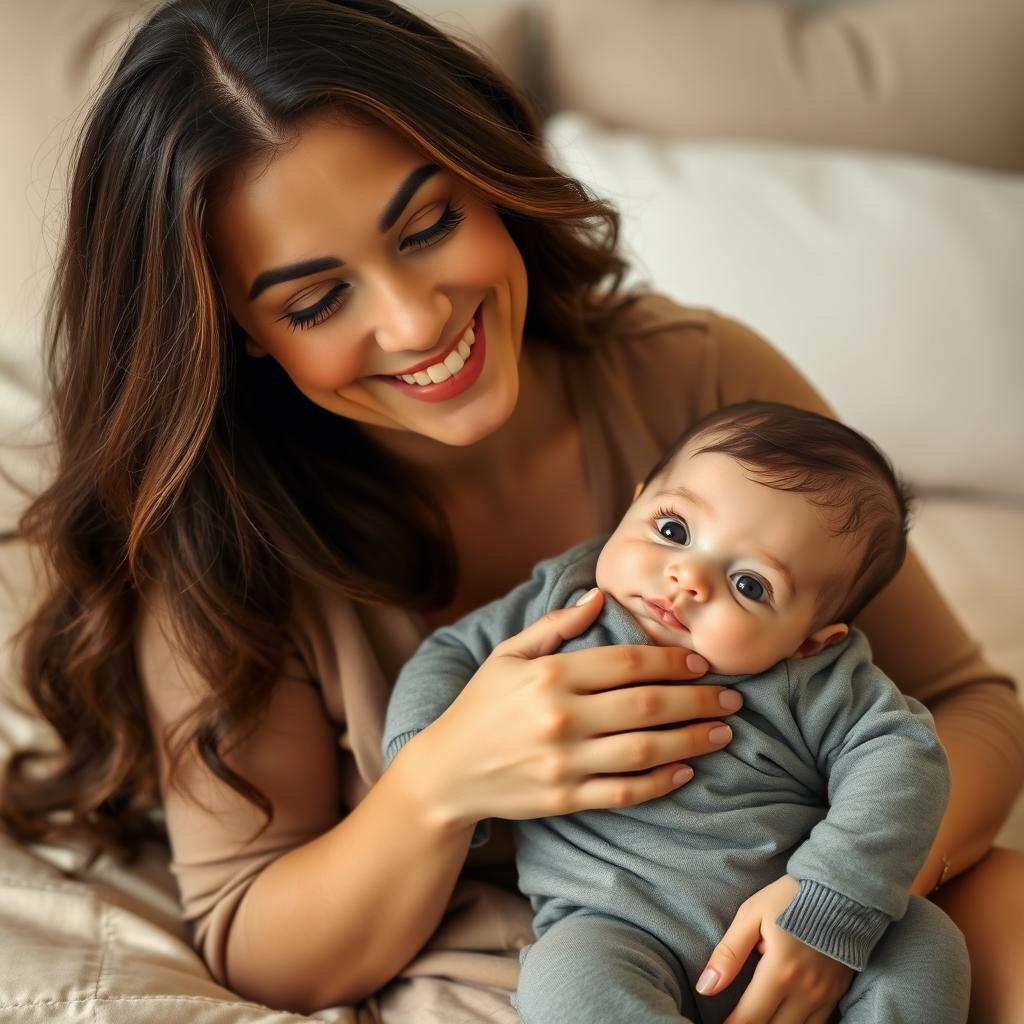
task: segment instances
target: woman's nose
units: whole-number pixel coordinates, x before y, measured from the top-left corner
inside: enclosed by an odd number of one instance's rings
[[[676,560],[670,563],[666,571],[667,578],[677,588],[687,594],[695,601],[704,602],[709,598],[711,589],[710,582],[710,576],[706,568],[700,564],[697,559],[691,558],[684,560]]]
[[[434,290],[424,290],[420,292],[408,288],[400,290],[396,288],[381,296],[377,308],[374,330],[376,344],[385,352],[426,352],[445,341],[442,335],[452,316],[452,305],[445,293]]]

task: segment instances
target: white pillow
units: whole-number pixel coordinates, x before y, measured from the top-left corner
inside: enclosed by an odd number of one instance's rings
[[[570,112],[551,119],[545,131],[556,161],[618,206],[623,216],[623,242],[635,269],[631,276],[688,304],[714,307],[753,326],[785,353],[831,401],[840,415],[883,447],[903,473],[918,487],[992,492],[1024,497],[1024,177],[909,157],[773,144],[663,140],[606,130]]]

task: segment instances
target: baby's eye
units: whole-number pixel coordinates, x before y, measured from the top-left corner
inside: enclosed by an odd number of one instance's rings
[[[759,603],[767,603],[769,596],[767,589],[757,577],[747,573],[740,573],[733,577],[734,584],[738,592],[747,598]]]
[[[660,535],[678,544],[683,545],[687,544],[689,540],[689,534],[686,524],[681,519],[671,516],[657,516],[654,521],[655,528]]]

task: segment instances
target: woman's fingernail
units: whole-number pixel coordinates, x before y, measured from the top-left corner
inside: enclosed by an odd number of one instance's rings
[[[725,744],[732,738],[732,730],[728,726],[720,725],[710,730],[708,736],[712,743],[719,744]]]
[[[722,708],[731,712],[737,711],[743,704],[743,698],[741,694],[732,690],[727,689],[720,692],[719,702]]]
[[[690,653],[686,658],[687,667],[692,671],[698,673],[703,673],[708,669],[709,665],[707,661],[701,656],[695,653]]]
[[[680,785],[690,780],[693,776],[693,769],[688,766],[683,766],[674,773],[671,780],[674,785]]]
[[[582,596],[576,603],[576,606],[581,605],[593,599],[598,594],[598,589],[596,586]]]
[[[704,994],[714,988],[719,979],[718,972],[708,967],[701,975],[696,985],[697,993]]]

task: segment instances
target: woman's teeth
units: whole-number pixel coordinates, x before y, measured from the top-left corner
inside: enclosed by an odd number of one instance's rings
[[[396,378],[408,384],[425,385],[442,382],[457,374],[463,367],[475,342],[475,333],[471,323],[457,344],[443,360],[413,374],[396,375]]]

